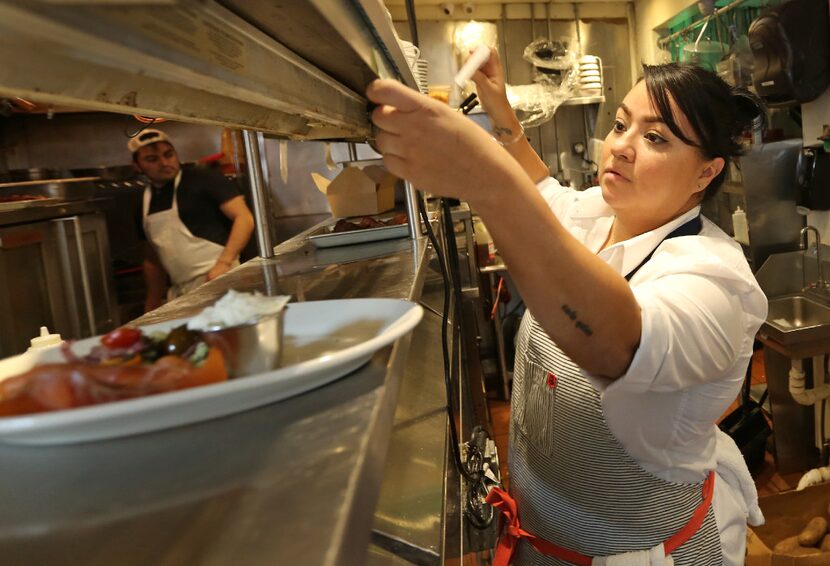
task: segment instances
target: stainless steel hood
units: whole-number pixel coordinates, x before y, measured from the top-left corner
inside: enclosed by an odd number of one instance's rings
[[[41,0],[0,0],[0,96],[24,98],[39,102],[95,110],[153,116],[255,130],[293,139],[364,139],[370,134],[364,88],[375,77],[391,77],[417,89],[381,0]]]

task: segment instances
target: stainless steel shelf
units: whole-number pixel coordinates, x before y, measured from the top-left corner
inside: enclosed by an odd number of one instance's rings
[[[560,106],[572,106],[581,105],[596,104],[605,102],[605,97],[601,94],[596,96],[590,96],[574,97],[567,99],[560,104]],[[486,112],[482,107],[477,107],[467,114],[469,115],[486,114]]]
[[[71,4],[37,1],[1,0],[0,5],[0,96],[20,97],[43,103],[95,110],[145,115],[264,131],[277,136],[298,139],[363,139],[370,133],[364,89],[376,77],[395,77],[413,88],[417,85],[395,38],[393,29],[379,0],[224,0],[183,0],[173,3],[143,2],[126,4],[122,1],[110,0]]]
[[[595,96],[588,96],[574,97],[567,99],[561,103],[561,106],[572,106],[579,105],[596,104],[600,103],[605,102],[605,97],[602,95],[597,95]]]

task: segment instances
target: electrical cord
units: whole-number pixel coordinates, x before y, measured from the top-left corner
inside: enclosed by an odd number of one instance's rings
[[[131,117],[137,120],[143,125],[139,129],[132,133],[129,133],[127,130],[128,123],[125,122],[124,129],[123,131],[126,137],[130,138],[134,138],[153,125],[159,123],[166,121],[162,118],[150,118],[140,117],[144,119],[139,119],[139,115],[134,115]],[[129,117],[127,121],[129,123]]]
[[[508,312],[507,307],[508,303],[498,300],[500,296],[502,287],[507,285],[504,278],[500,276],[499,281],[499,286],[497,287],[496,300],[493,300],[494,304],[491,311],[491,320],[494,320],[494,316],[497,306],[503,323],[509,317],[517,313],[519,310],[525,306],[523,300],[519,299],[513,307]]]
[[[467,461],[462,461],[454,408],[452,387],[454,370],[458,365],[454,357],[458,349],[457,342],[461,294],[458,264],[458,254],[449,203],[444,198],[441,202],[447,246],[446,255],[439,245],[429,220],[423,198],[418,198],[419,212],[423,220],[428,238],[436,254],[443,279],[444,299],[442,314],[442,352],[448,416],[453,457],[456,468],[467,482],[467,487],[464,513],[471,525],[478,529],[487,529],[492,523],[495,516],[492,506],[483,502],[488,492],[487,477],[484,469],[485,457],[480,448],[481,441],[485,442],[489,436],[482,427],[478,426],[473,430],[471,441],[467,443]],[[453,303],[455,312],[453,320],[452,359],[448,342],[449,315],[451,302],[451,283],[454,292]],[[455,260],[450,260],[450,253]]]
[[[502,290],[504,286],[504,278],[499,276],[499,281],[497,287],[495,296],[490,314],[490,321],[494,320],[496,314],[499,309]]]
[[[461,459],[457,429],[454,416],[450,364],[450,358],[448,348],[448,325],[450,302],[450,287],[448,270],[445,262],[446,258],[432,228],[423,199],[419,197],[418,202],[419,211],[424,223],[428,238],[436,254],[441,272],[443,281],[444,299],[442,313],[442,351],[444,375],[452,450],[456,467],[461,474],[468,480],[473,479],[468,476],[467,470]]]

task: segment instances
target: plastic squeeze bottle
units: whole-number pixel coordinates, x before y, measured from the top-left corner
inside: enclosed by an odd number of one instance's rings
[[[46,326],[40,326],[40,335],[31,339],[28,351],[39,350],[60,345],[63,341],[61,335],[57,333],[50,333]]]
[[[734,239],[740,243],[745,245],[749,245],[749,235],[748,224],[746,214],[739,206],[735,211],[732,216]]]

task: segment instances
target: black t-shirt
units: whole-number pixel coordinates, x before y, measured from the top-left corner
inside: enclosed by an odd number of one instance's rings
[[[177,205],[180,218],[193,235],[213,242],[223,246],[227,243],[232,223],[218,207],[241,193],[237,186],[218,171],[198,168],[183,168],[181,179],[177,192]],[[172,181],[160,188],[151,187],[151,199],[148,213],[151,214],[171,208],[174,188]],[[143,221],[141,225],[143,234]]]

